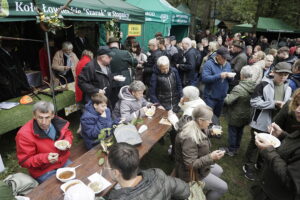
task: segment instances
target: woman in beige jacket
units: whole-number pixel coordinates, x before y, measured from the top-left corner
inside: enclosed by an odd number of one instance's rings
[[[66,78],[68,83],[74,81],[76,76],[75,69],[79,60],[78,59],[75,53],[73,53],[73,44],[67,41],[62,44],[62,49],[56,52],[53,58],[52,67],[53,70],[55,70],[55,74],[58,76],[60,75],[65,77]],[[59,77],[58,78],[60,79],[61,83],[65,83],[65,81],[63,78]]]
[[[216,200],[220,198],[226,192],[228,188],[227,183],[220,179],[223,169],[218,165],[214,163],[223,157],[225,152],[220,150],[218,150],[211,152],[210,151],[211,144],[206,132],[211,121],[213,113],[210,107],[203,105],[194,108],[192,114],[193,120],[184,125],[183,129],[177,136],[175,142],[175,159],[176,163],[175,170],[176,176],[187,182],[191,181],[189,174],[191,168],[198,173],[199,179],[205,182],[205,187],[208,191],[206,196],[208,200]]]

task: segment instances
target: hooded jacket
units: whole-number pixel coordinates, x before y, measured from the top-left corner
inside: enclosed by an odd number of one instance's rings
[[[96,112],[96,111],[91,100],[89,102],[85,107],[85,111],[81,117],[80,121],[82,128],[82,136],[84,140],[86,148],[89,149],[98,144],[99,144],[99,141],[95,141],[97,140],[101,130],[105,128],[111,128],[113,124],[115,124],[119,121],[118,119],[114,121],[112,120],[111,115],[110,109],[108,107],[105,111],[106,117],[102,117],[100,113]]]
[[[227,118],[229,126],[230,125],[238,127],[241,127],[248,124],[250,121],[251,109],[250,104],[250,100],[251,96],[254,91],[256,85],[254,81],[250,80],[241,80],[238,85],[234,87],[232,91],[226,97],[224,101],[224,102],[228,107]]]
[[[178,132],[182,131],[182,129],[186,123],[187,123],[192,120],[192,113],[194,109],[195,108],[201,105],[206,105],[206,104],[200,97],[197,99],[192,101],[184,102],[184,104],[179,103],[179,106],[183,112],[183,113],[180,119],[177,123],[176,128],[178,128]]]
[[[33,119],[26,123],[18,132],[16,138],[16,145],[17,155],[19,163],[22,167],[27,168],[30,174],[34,179],[48,172],[59,168],[63,166],[69,158],[70,154],[70,150],[62,151],[57,149],[53,144],[58,140],[68,140],[71,145],[73,137],[72,132],[68,129],[69,125],[69,122],[59,117],[55,117],[51,122],[55,128],[57,132],[55,140],[53,140],[46,135],[42,129],[38,126],[37,122]],[[48,155],[50,152],[59,154],[58,162],[51,164],[48,159]]]
[[[175,68],[170,67],[169,72],[166,74],[162,74],[159,69],[155,66],[155,70],[153,74],[152,74],[150,86],[150,98],[151,102],[155,103],[159,103],[161,105],[167,110],[172,110],[176,112],[179,110],[178,105],[180,99],[182,95],[182,87],[178,72]]]
[[[255,90],[251,97],[250,104],[253,109],[253,113],[250,125],[253,128],[259,130],[263,132],[267,132],[267,128],[272,122],[272,112],[275,108],[274,91],[274,83],[273,79],[271,79],[265,78],[260,84],[256,86]],[[292,92],[291,88],[289,87],[289,83],[286,81],[284,84],[284,102],[287,102],[291,96]]]
[[[131,120],[136,118],[145,116],[145,114],[142,108],[146,106],[150,103],[145,100],[146,99],[142,98],[138,100],[131,94],[129,90],[129,86],[125,86],[121,88],[118,96],[119,100],[116,104],[113,113],[113,117],[116,118],[125,118],[126,123],[131,121]]]
[[[162,170],[158,169],[149,169],[141,171],[138,175],[141,175],[143,179],[137,186],[133,187],[123,188],[116,190],[112,190],[109,195],[109,200],[172,200],[170,199],[178,200],[182,200],[186,199],[190,196],[190,192],[189,185],[183,181],[179,179],[172,177],[166,175]]]

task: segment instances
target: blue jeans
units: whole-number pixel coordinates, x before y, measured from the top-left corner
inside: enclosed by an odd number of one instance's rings
[[[241,140],[243,133],[244,126],[240,127],[232,126],[233,125],[228,125],[228,140],[229,148],[228,146],[229,151],[235,152],[239,149]]]
[[[47,172],[44,174],[36,178],[36,179],[39,183],[40,184],[51,177],[52,175],[56,174],[57,169]],[[64,165],[61,167],[65,167],[72,163],[73,163],[69,158]]]
[[[218,119],[220,117],[222,110],[224,102],[224,99],[220,100],[214,99],[212,99],[208,97],[204,97],[204,100],[207,105],[212,108],[214,115],[216,115]]]

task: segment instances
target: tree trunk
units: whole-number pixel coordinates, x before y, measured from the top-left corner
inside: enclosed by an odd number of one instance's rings
[[[195,35],[195,31],[196,21],[195,17],[196,19],[197,9],[198,7],[197,0],[191,0],[189,5],[191,12],[191,20],[190,29],[189,36],[194,39]]]
[[[255,33],[257,29],[258,23],[259,18],[262,10],[262,6],[263,0],[258,0],[257,3],[257,9],[255,15],[255,23],[253,25],[252,32],[253,32]]]

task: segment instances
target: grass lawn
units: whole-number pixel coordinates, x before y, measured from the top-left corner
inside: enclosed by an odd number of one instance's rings
[[[238,155],[234,157],[230,157],[226,156],[217,163],[222,166],[224,170],[222,177],[229,185],[229,192],[221,200],[250,200],[252,199],[249,193],[249,189],[252,183],[247,180],[244,176],[242,169],[243,162],[244,156],[250,136],[249,128],[246,128],[244,132],[244,136],[242,141],[241,148]],[[163,169],[169,175],[174,167],[174,162],[171,161],[167,153],[167,150],[169,146],[169,137],[165,135],[165,144],[163,145],[157,143],[149,153],[145,155],[141,162],[141,168],[143,169],[150,168],[154,167]],[[16,157],[15,148],[15,143],[14,139],[15,135],[15,131],[1,136],[0,141],[0,151],[6,168],[7,168],[6,172],[0,173],[0,180],[4,179],[8,175],[12,173],[20,172],[26,172],[26,169],[19,167]],[[227,125],[223,117],[221,120],[221,124],[223,128],[224,134],[221,139],[211,139],[213,146],[212,150],[214,150],[227,145]],[[67,117],[67,120],[71,121],[71,130],[75,133],[77,129],[80,115],[79,113],[75,113]],[[74,146],[79,140],[76,134],[74,134]]]

